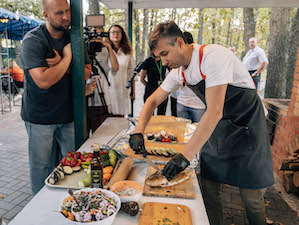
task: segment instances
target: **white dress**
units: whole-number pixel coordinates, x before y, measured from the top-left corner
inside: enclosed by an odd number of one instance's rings
[[[118,61],[119,66],[119,70],[115,73],[110,70],[108,75],[111,86],[109,87],[109,91],[112,113],[112,114],[117,115],[122,115],[127,116],[130,112],[130,96],[129,98],[130,89],[127,89],[126,87],[129,81],[133,75],[133,71],[135,67],[135,62],[132,54],[130,55],[125,55],[121,49],[119,49],[117,53],[115,52],[114,52]],[[110,60],[109,62],[109,66],[111,67]]]

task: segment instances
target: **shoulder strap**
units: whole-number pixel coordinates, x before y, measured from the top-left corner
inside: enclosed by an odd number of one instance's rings
[[[199,67],[201,75],[204,81],[206,78],[206,76],[202,74],[201,68],[201,64],[203,56],[203,48],[208,45],[202,45],[199,50]],[[182,72],[183,82],[183,86],[185,86],[186,82],[185,76],[183,70]]]
[[[202,45],[199,50],[199,67],[201,75],[204,81],[206,78],[205,74],[204,76],[201,70],[201,66],[203,55],[203,48],[208,45]]]

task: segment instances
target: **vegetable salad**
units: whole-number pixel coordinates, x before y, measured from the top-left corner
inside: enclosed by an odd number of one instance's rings
[[[106,196],[104,193],[99,190],[95,190],[89,191],[81,190],[81,191],[73,193],[78,202],[78,205],[75,201],[74,198],[70,196],[63,201],[62,206],[62,213],[69,219],[74,221],[83,222],[88,222],[99,221],[104,219],[112,215],[117,212],[117,208],[115,200]]]

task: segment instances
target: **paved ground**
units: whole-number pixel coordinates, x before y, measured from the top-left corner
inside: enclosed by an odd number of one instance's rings
[[[0,200],[0,218],[2,217],[7,224],[32,198],[32,194],[30,186],[28,167],[27,136],[23,122],[20,117],[20,106],[14,106],[12,112],[2,115],[0,111],[0,196],[4,196]],[[283,193],[283,189],[277,190],[276,185],[267,191],[265,200],[267,215],[275,224],[291,225],[298,224],[298,218],[293,210],[286,204],[285,200],[289,199],[293,200],[292,205],[294,209],[299,208],[299,201],[297,197]],[[226,219],[224,224],[246,225],[246,220],[245,213],[240,201],[240,196],[237,189],[225,185],[223,198],[225,209],[224,215]],[[139,114],[142,104],[142,99],[144,88],[138,81],[137,85],[135,107],[135,116]],[[20,104],[20,100],[16,103]]]

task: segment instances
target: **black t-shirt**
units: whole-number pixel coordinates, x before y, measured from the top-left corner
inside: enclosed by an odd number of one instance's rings
[[[29,122],[39,124],[51,124],[68,123],[73,121],[73,111],[72,96],[70,68],[61,79],[47,90],[39,88],[35,83],[28,71],[29,70],[35,68],[48,66],[46,60],[47,53],[51,52],[53,48],[58,51],[61,56],[64,46],[70,43],[70,35],[69,31],[65,32],[63,38],[57,39],[52,38],[46,28],[45,23],[27,33],[24,38],[21,47],[20,59],[24,70],[24,88],[21,113],[22,119]],[[88,65],[89,61],[88,56],[85,56],[85,61]]]
[[[161,66],[161,60],[157,61],[153,58],[151,56],[144,61],[142,65],[142,69],[147,71],[147,78],[148,82],[147,83],[147,87],[148,91],[151,91],[155,89],[159,86],[159,81],[161,82],[165,79],[166,67],[167,66],[162,66],[162,74],[160,75],[157,65],[160,66]]]

